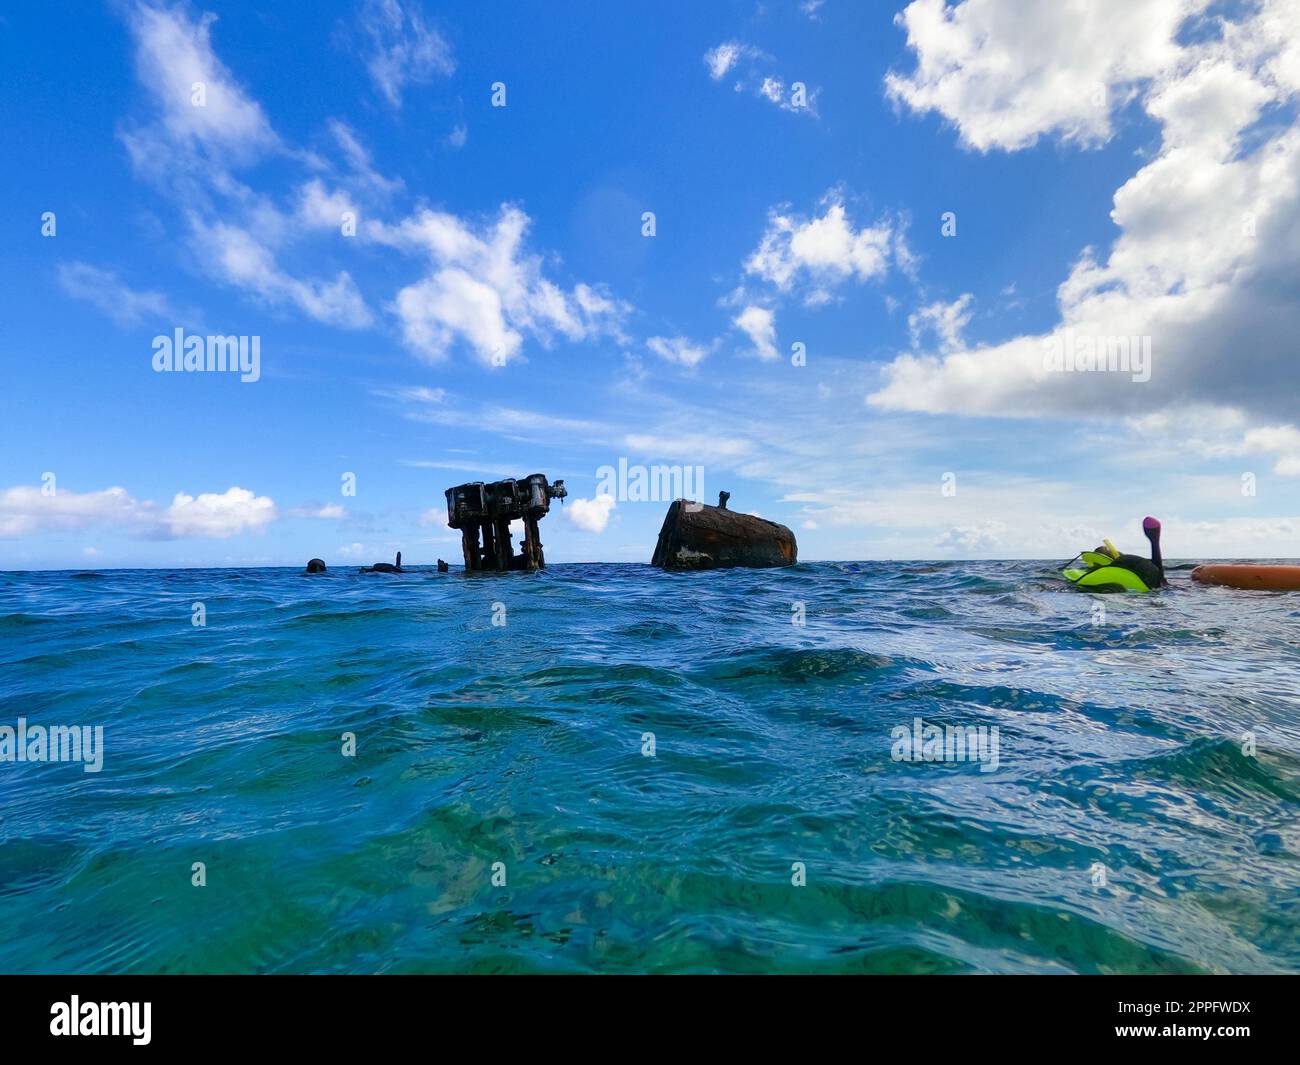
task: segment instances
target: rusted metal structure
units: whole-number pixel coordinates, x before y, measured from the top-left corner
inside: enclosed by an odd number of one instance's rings
[[[550,500],[568,495],[562,479],[550,484],[544,474],[534,474],[522,479],[508,479],[490,483],[472,482],[447,489],[448,526],[461,531],[466,571],[536,570],[544,566],[544,557],[537,523],[549,512]],[[524,536],[520,554],[515,555],[511,541],[510,524],[512,520],[523,520]]]
[[[730,493],[721,492],[718,507],[684,500],[674,501],[670,506],[661,530],[651,564],[670,570],[695,570],[738,567],[772,567],[794,565],[797,561],[797,545],[793,532],[786,526],[752,515],[731,511],[725,506]]]

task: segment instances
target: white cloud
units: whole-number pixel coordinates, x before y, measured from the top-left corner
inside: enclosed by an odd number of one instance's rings
[[[196,246],[209,270],[229,283],[253,293],[273,305],[288,303],[319,321],[348,328],[361,328],[372,322],[371,314],[348,272],[340,271],[333,281],[298,279],[280,269],[272,252],[246,229],[237,225],[220,222],[209,224],[195,216],[191,218]]]
[[[360,25],[367,42],[363,58],[367,69],[379,90],[393,107],[401,107],[403,91],[408,84],[427,84],[437,75],[449,76],[456,69],[451,47],[437,31],[428,26],[419,4],[413,0],[400,3],[396,0],[365,0],[360,13]]]
[[[743,57],[759,57],[762,53],[754,47],[734,41],[725,42],[706,52],[704,60],[713,81],[721,80],[736,64]]]
[[[240,287],[272,305],[289,304],[317,320],[350,328],[368,325],[371,316],[349,274],[340,271],[333,280],[301,279],[292,276],[277,265],[276,245],[302,230],[301,221],[318,228],[344,201],[342,194],[328,192],[318,180],[300,191],[296,217],[281,212],[271,201],[237,180],[232,171],[271,151],[293,157],[272,130],[260,105],[243,90],[212,51],[210,31],[214,16],[191,19],[185,10],[139,3],[129,11],[128,22],[136,40],[138,77],[162,107],[162,119],[153,125],[128,129],[122,134],[136,170],[175,200],[190,228],[191,249],[200,268],[223,281]],[[366,162],[364,152],[341,124],[335,124],[335,133],[356,168]],[[194,83],[202,84],[202,106],[195,105]]]
[[[458,339],[468,343],[482,362],[495,366],[517,356],[526,335],[548,345],[557,334],[575,342],[602,336],[621,337],[621,322],[630,307],[584,283],[567,293],[544,275],[541,257],[525,252],[524,240],[530,220],[520,208],[504,204],[495,223],[480,228],[452,214],[423,209],[395,226],[377,224],[368,228],[369,237],[379,243],[427,255],[433,271],[422,280],[399,290],[394,303],[407,346],[431,360],[444,359]]]
[[[404,187],[402,179],[388,179],[376,170],[370,152],[359,140],[354,132],[347,124],[337,120],[331,120],[328,126],[345,159],[352,179],[359,187],[386,198]]]
[[[1289,123],[1258,124],[1269,108],[1294,106],[1300,90],[1300,48],[1295,44],[1293,0],[1266,0],[1259,8],[1218,20],[1219,33],[1205,33],[1151,61],[1152,79],[1141,87],[1143,107],[1161,128],[1160,150],[1115,193],[1112,217],[1120,232],[1106,257],[1086,247],[1058,288],[1059,323],[1045,334],[1016,337],[981,348],[958,344],[934,354],[904,354],[888,365],[870,403],[883,409],[996,415],[1108,417],[1207,408],[1253,420],[1262,433],[1250,439],[1273,446],[1280,471],[1300,471],[1289,459],[1300,370],[1294,351],[1300,316],[1293,286],[1300,269],[1300,129]],[[1044,367],[1046,346],[1079,337],[1150,337],[1151,380],[1137,383],[1129,373],[1059,373]],[[971,10],[989,21],[986,56],[1023,46],[1022,5],[981,0]],[[1035,94],[1048,91],[1029,76],[1012,95],[1029,125],[1015,135],[976,134],[981,143],[1025,144],[1029,128],[1073,138],[1073,127],[1036,112]],[[1099,38],[1120,43],[1133,35],[1097,29],[1091,15],[1079,25],[1061,15],[1062,33],[1082,35],[1081,53],[1092,54]],[[1166,25],[1176,4],[1130,5]],[[1035,6],[1031,26],[1059,9]],[[968,57],[959,49],[948,54],[958,73]],[[1128,26],[1130,17],[1115,10],[1116,26]],[[1243,446],[1249,426],[1244,421],[1238,440]]]
[[[792,78],[788,94],[784,78],[771,72],[774,59],[757,47],[733,40],[718,45],[704,53],[704,63],[711,79],[718,82],[734,72],[736,79],[733,87],[737,93],[746,93],[764,99],[785,111],[806,113],[817,116],[816,104],[820,89],[810,89],[797,78]],[[796,102],[794,90],[796,83],[803,84],[802,99]]]
[[[889,74],[885,80],[888,96],[920,112],[937,111],[956,125],[965,144],[983,151],[995,148],[1014,150],[1033,144],[1042,134],[1053,133],[1065,141],[1091,146],[1109,139],[1111,110],[1128,99],[1141,83],[1167,74],[1181,58],[1175,35],[1188,16],[1208,6],[1209,0],[1074,0],[1058,3],[1023,3],[1016,0],[968,0],[949,7],[944,0],[916,0],[895,17],[918,59],[912,75]]]
[[[302,187],[299,194],[298,217],[306,226],[341,231],[344,213],[349,213],[355,218],[359,214],[356,205],[343,190],[328,190],[320,179],[313,179]]]
[[[788,293],[800,280],[811,283],[813,304],[824,302],[827,290],[851,278],[861,282],[881,277],[886,273],[891,257],[891,247],[898,245],[894,229],[886,220],[858,230],[849,217],[843,196],[836,190],[830,190],[822,200],[823,214],[807,218],[791,213],[788,208],[773,208],[769,213],[768,226],[758,246],[745,263],[745,270]]]
[[[732,322],[747,334],[758,356],[764,360],[774,360],[778,358],[774,321],[774,312],[770,309],[750,304]]]
[[[968,308],[973,298],[968,292],[951,303],[935,302],[920,308],[907,317],[913,348],[919,347],[927,334],[936,335],[940,350],[949,351],[962,347],[962,332],[969,322],[971,314]]]
[[[90,303],[118,324],[124,326],[133,325],[145,320],[174,321],[176,316],[163,293],[133,290],[114,273],[82,262],[60,264],[58,271],[59,282],[64,291],[73,297]]]
[[[572,524],[587,532],[600,533],[605,530],[616,504],[614,497],[609,495],[598,495],[591,499],[577,498],[570,500],[565,508],[565,512]]]
[[[1272,472],[1284,476],[1300,476],[1300,427],[1283,424],[1250,426],[1246,415],[1235,409],[1205,405],[1197,405],[1183,409],[1158,411],[1127,420],[1127,426],[1139,435],[1147,450],[1169,445],[1180,455],[1190,454],[1209,460],[1257,455],[1273,461]]]
[[[694,368],[715,349],[718,343],[716,339],[708,344],[698,343],[684,336],[671,337],[653,336],[646,341],[647,348],[655,354],[666,360],[688,368]]]
[[[229,489],[224,494],[204,493],[196,497],[177,492],[163,519],[175,537],[227,538],[245,531],[262,529],[277,518],[275,503],[267,496],[255,496],[253,492],[236,486]]]
[[[41,533],[75,531],[95,526],[116,525],[128,530],[139,531],[147,528],[153,520],[152,505],[135,500],[122,487],[112,487],[102,491],[81,493],[61,489],[51,496],[44,495],[41,487],[21,485],[0,491],[0,537],[15,538]]]
[[[445,269],[420,282],[405,287],[397,294],[395,308],[402,324],[403,338],[408,347],[435,360],[445,358],[458,336],[468,341],[483,362],[491,364],[493,357],[499,357],[502,365],[517,354],[523,342],[523,336],[507,323],[500,293],[490,285],[459,269]]]
[[[260,105],[251,99],[213,52],[209,32],[217,17],[209,12],[193,22],[181,11],[139,2],[129,15],[137,46],[136,61],[140,81],[152,91],[162,111],[162,122],[175,140],[192,142],[211,152],[234,153],[246,159],[279,143]],[[196,87],[201,87],[201,104],[196,103]]]
[[[165,511],[153,502],[137,500],[120,486],[82,494],[62,488],[48,497],[38,486],[15,486],[0,492],[0,537],[11,538],[55,532],[73,532],[97,527],[143,538],[224,538],[246,530],[262,529],[278,517],[273,500],[235,486],[222,494],[204,494],[194,497],[179,492]]]
[[[237,86],[211,50],[208,18],[194,21],[182,9],[155,8],[141,3],[129,19],[140,50],[139,78],[175,108],[171,89],[199,69],[222,92],[221,122],[186,125],[183,112],[165,111],[165,121],[122,134],[137,170],[175,200],[190,229],[190,248],[202,270],[274,307],[288,306],[320,322],[351,329],[370,326],[374,316],[348,270],[317,278],[297,276],[282,264],[295,261],[288,246],[311,236],[322,249],[347,210],[359,216],[358,240],[428,257],[426,274],[396,291],[389,306],[398,318],[405,345],[426,359],[442,360],[458,342],[467,344],[484,364],[497,365],[517,357],[527,339],[549,346],[559,337],[575,342],[607,337],[626,342],[621,325],[631,306],[589,283],[566,289],[545,275],[542,257],[528,252],[523,243],[529,220],[522,210],[506,204],[494,222],[478,224],[444,212],[422,210],[392,225],[381,219],[379,209],[403,185],[380,174],[352,128],[335,119],[327,125],[344,161],[337,171],[315,153],[295,150],[275,138],[260,107]],[[360,12],[371,72],[391,102],[399,104],[402,87],[453,68],[449,49],[415,4],[369,0]],[[271,149],[319,174],[296,187],[286,207],[236,179],[232,169]],[[334,239],[334,253],[353,242]]]

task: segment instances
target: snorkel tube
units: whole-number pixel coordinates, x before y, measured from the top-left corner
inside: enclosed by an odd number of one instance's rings
[[[1162,554],[1160,545],[1161,523],[1155,517],[1147,516],[1143,522],[1143,531],[1151,545],[1151,561],[1159,572],[1159,586],[1167,583],[1164,575]]]

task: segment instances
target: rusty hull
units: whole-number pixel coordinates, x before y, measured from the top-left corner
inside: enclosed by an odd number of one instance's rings
[[[662,527],[651,564],[669,570],[701,570],[718,568],[751,567],[759,568],[789,566],[797,563],[797,545],[793,532],[785,526],[759,517],[692,501],[678,500],[671,504]]]

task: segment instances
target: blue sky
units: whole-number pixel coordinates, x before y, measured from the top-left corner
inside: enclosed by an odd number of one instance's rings
[[[1067,557],[1105,536],[1136,549],[1143,514],[1161,516],[1171,557],[1300,556],[1298,380],[1300,14],[1294,0],[1231,4],[1183,0],[1021,6],[1006,0],[786,3],[504,5],[394,1],[174,4],[14,5],[0,23],[5,141],[0,360],[6,391],[0,433],[0,568],[356,563],[391,558],[459,561],[458,539],[443,523],[445,487],[541,470],[571,490],[542,527],[549,561],[648,561],[667,502],[596,498],[603,465],[703,466],[705,493],[793,527],[803,558]],[[154,337],[190,334],[259,337],[261,376],[154,372]],[[1044,350],[1076,338],[1148,338],[1151,373],[1048,370]]]

